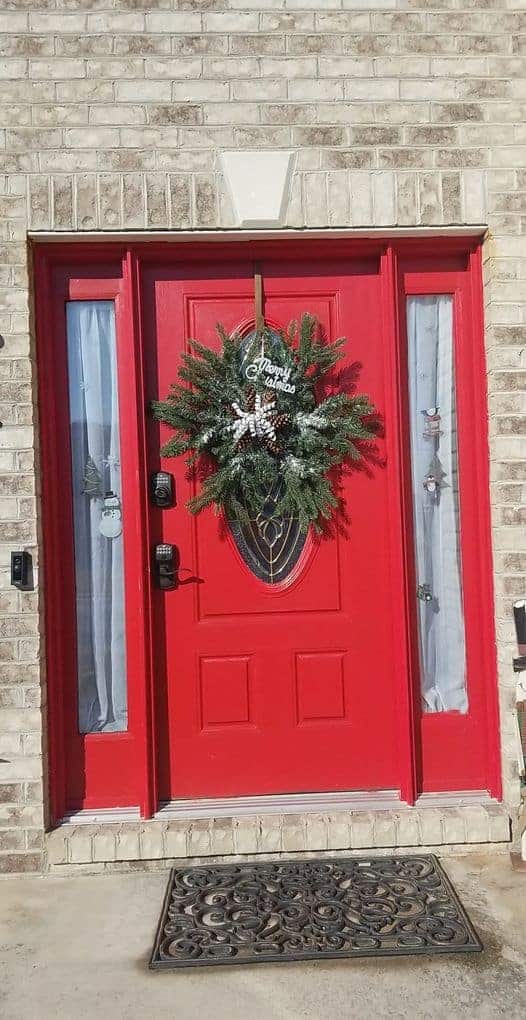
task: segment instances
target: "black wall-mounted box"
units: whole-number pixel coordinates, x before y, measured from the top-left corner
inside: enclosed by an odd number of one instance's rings
[[[30,553],[25,551],[11,551],[11,584],[16,587],[22,590],[27,590],[32,588],[33,579],[32,574],[32,558]]]

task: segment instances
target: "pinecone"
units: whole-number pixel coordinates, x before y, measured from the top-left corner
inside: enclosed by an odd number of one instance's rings
[[[275,429],[281,428],[290,423],[292,417],[287,413],[280,413],[275,415],[272,422]]]

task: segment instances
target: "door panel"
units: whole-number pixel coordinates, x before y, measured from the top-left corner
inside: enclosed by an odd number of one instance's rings
[[[389,495],[380,439],[367,467],[342,476],[342,493],[348,517],[337,535],[309,540],[291,580],[271,587],[256,578],[243,561],[221,519],[210,509],[193,518],[184,506],[194,491],[194,479],[187,477],[182,458],[160,462],[176,479],[177,503],[171,510],[152,510],[153,539],[176,544],[180,556],[179,587],[172,592],[155,594],[156,643],[158,648],[157,717],[161,729],[160,798],[209,797],[308,791],[398,787],[394,684],[397,651],[393,639],[392,615],[397,611],[389,579]],[[317,316],[328,340],[344,334],[349,338],[340,383],[368,393],[382,415],[385,408],[379,264],[374,259],[317,263],[263,262],[266,322],[282,328],[308,310]],[[215,323],[220,322],[228,329],[253,329],[253,280],[251,263],[246,261],[218,266],[212,263],[184,272],[153,266],[144,273],[144,325],[150,375],[148,394],[165,396],[176,375],[187,336],[216,347]],[[158,446],[170,433],[152,424],[151,469],[158,467]]]

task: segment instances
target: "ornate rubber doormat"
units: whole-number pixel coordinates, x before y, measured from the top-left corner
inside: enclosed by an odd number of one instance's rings
[[[296,860],[173,868],[170,877],[149,967],[154,969],[318,959],[482,951],[482,945],[445,872],[433,855]]]

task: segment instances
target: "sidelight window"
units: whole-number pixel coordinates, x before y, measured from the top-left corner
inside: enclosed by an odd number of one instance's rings
[[[120,447],[114,306],[113,301],[72,301],[67,304],[67,337],[73,501],[76,598],[78,694],[78,726],[81,733],[120,731],[127,730],[127,706],[121,488]]]
[[[464,620],[462,598],[456,415],[453,343],[453,301],[450,295],[408,297],[407,302],[412,475],[417,584],[420,667],[423,708],[425,712],[467,711]]]

